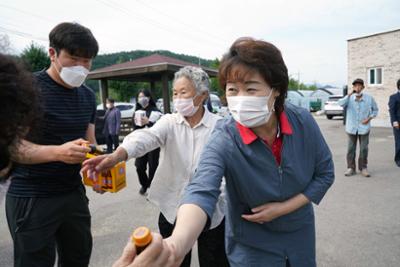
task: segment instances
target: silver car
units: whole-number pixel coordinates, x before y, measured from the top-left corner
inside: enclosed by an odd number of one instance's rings
[[[339,100],[344,97],[341,95],[331,95],[333,96],[329,96],[328,100],[325,103],[324,108],[327,119],[331,119],[335,116],[343,116],[343,107],[338,104],[338,100]]]

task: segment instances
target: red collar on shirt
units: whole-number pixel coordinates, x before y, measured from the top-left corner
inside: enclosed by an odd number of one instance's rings
[[[258,137],[256,135],[251,129],[244,126],[238,123],[236,123],[236,125],[239,131],[239,133],[243,141],[246,145],[248,145],[255,141]],[[292,128],[285,112],[283,111],[280,115],[279,120],[279,124],[281,133],[287,135],[291,135],[293,132]]]

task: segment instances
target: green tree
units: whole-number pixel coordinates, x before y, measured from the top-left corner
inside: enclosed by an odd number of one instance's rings
[[[218,79],[216,76],[215,78],[211,78],[211,83],[210,87],[211,91],[216,92],[217,92],[219,96],[223,96],[224,94],[224,90],[220,88],[219,84]],[[219,66],[220,66],[220,62],[218,58],[216,58],[211,62],[210,67],[217,70],[218,70]]]
[[[308,86],[302,83],[299,84],[298,80],[297,80],[293,78],[289,78],[289,82],[288,89],[291,90],[316,90],[317,88],[316,84]]]
[[[25,48],[20,56],[30,70],[33,72],[39,71],[48,68],[50,64],[50,60],[48,56],[44,47],[36,44],[32,42],[29,46]]]

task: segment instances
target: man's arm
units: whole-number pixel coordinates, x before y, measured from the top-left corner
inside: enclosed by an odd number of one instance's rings
[[[395,99],[395,95],[391,95],[393,96],[390,96],[388,105],[389,107],[389,111],[391,123],[393,127],[398,127],[399,123],[399,121],[397,117],[396,116],[396,112],[397,104]]]
[[[378,108],[377,104],[374,98],[372,96],[371,103],[372,101],[371,106],[372,104],[371,109],[372,112],[370,116],[371,118],[375,118],[378,114],[379,109]]]
[[[97,144],[96,138],[95,135],[95,124],[89,123],[88,128],[86,134],[86,140],[87,140],[92,144]]]
[[[353,91],[352,90],[349,94],[338,100],[338,105],[343,106],[341,107],[346,108],[348,104],[351,94],[352,96]]]
[[[90,149],[81,145],[89,143],[83,139],[78,139],[58,146],[56,145],[41,145],[35,144],[26,140],[21,140],[21,141],[17,148],[17,152],[12,156],[12,160],[18,163],[25,164],[38,164],[59,161],[66,163],[72,164],[81,163],[86,157],[86,153],[90,151]]]

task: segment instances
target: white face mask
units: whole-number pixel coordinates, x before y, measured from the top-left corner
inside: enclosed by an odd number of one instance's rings
[[[193,98],[187,98],[189,99],[183,98],[173,99],[174,107],[182,116],[186,117],[190,117],[194,115],[197,111],[199,108],[199,106],[194,106]]]
[[[272,93],[272,91],[269,96],[233,96],[227,97],[228,106],[231,113],[234,119],[242,125],[248,128],[256,127],[268,122],[273,112],[273,110],[268,109],[268,103]]]
[[[139,97],[138,102],[143,108],[147,107],[147,106],[149,103],[149,98],[147,97]]]
[[[356,93],[354,94],[358,97],[362,96],[362,92],[358,92],[360,93]]]
[[[111,109],[112,105],[111,107],[111,104],[106,104],[106,107],[107,109]]]
[[[59,71],[60,78],[64,81],[63,82],[72,87],[78,87],[82,85],[86,78],[89,72],[89,70],[84,67],[79,65],[75,66],[67,67],[63,67],[58,61],[58,63],[61,67],[61,71]]]

